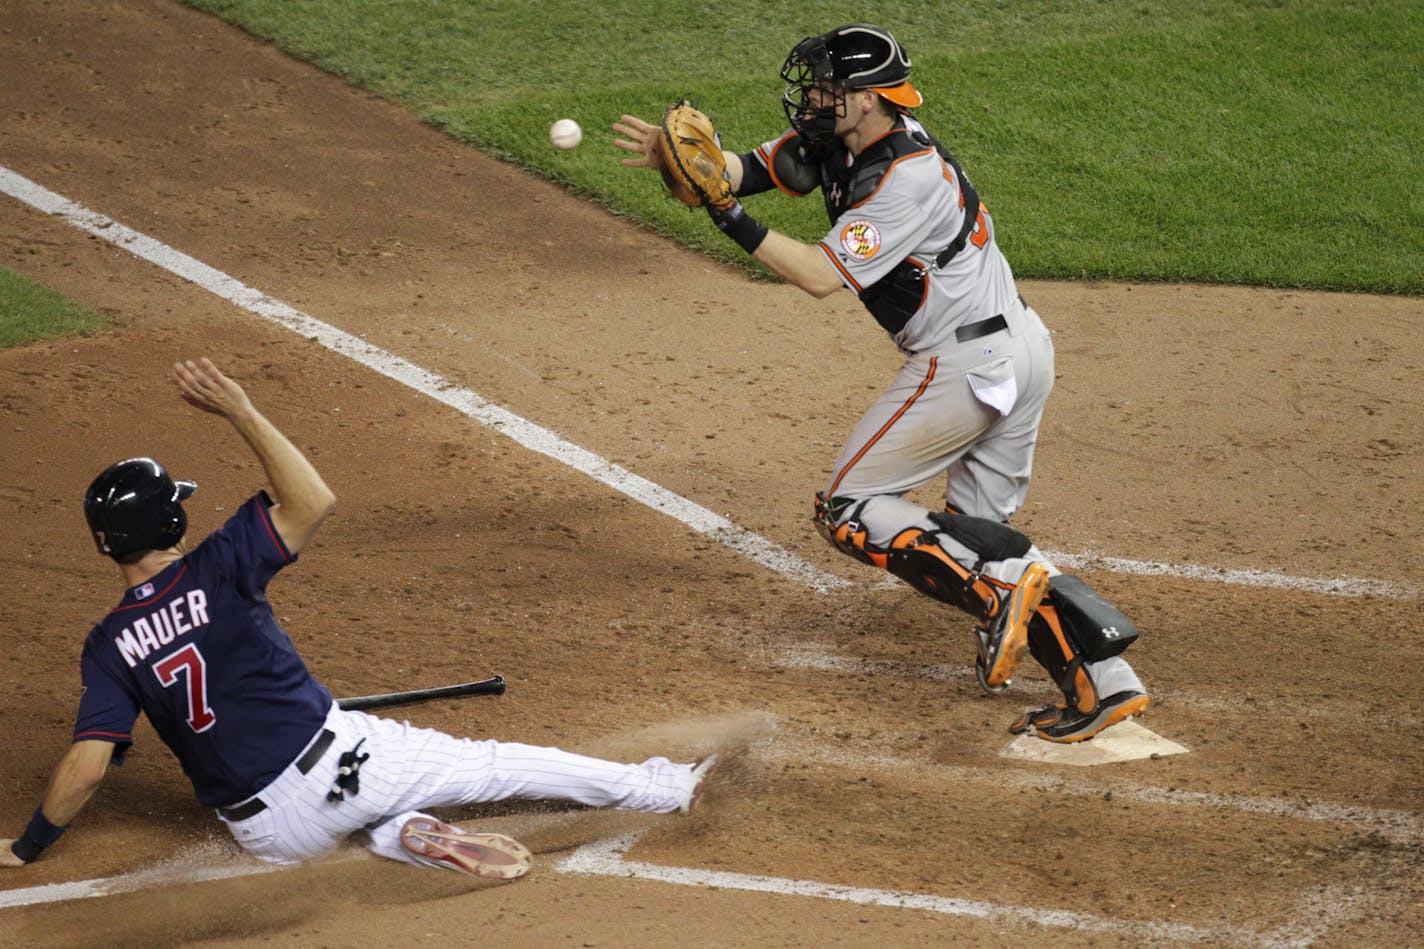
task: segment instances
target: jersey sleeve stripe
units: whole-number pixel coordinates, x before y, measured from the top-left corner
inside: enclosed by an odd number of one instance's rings
[[[861,292],[862,288],[847,269],[842,265],[830,247],[825,241],[820,241],[818,246],[831,264],[838,272],[848,287],[858,294]]]
[[[293,558],[287,546],[272,523],[269,510],[270,498],[263,491],[263,497],[268,503],[258,505],[258,512],[265,530],[276,548],[281,554],[286,562],[291,563]]]
[[[76,732],[73,736],[73,742],[84,740],[102,740],[117,743],[132,743],[132,735],[128,733],[121,733],[91,730],[83,732]]]

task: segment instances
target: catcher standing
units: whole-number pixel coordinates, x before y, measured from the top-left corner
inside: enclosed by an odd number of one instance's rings
[[[289,864],[325,855],[358,831],[370,851],[390,859],[495,878],[519,877],[530,868],[530,851],[503,835],[466,832],[424,813],[421,809],[509,799],[548,799],[661,813],[690,810],[716,757],[688,766],[658,756],[638,764],[620,764],[545,747],[465,739],[340,707],[308,671],[266,600],[267,583],[308,543],[334,507],[334,495],[303,454],[255,408],[241,388],[206,359],[174,365],[173,378],[186,401],[230,421],[262,463],[276,498],[262,491],[243,503],[222,527],[190,550],[185,542],[187,519],[181,503],[197,488],[191,481],[176,481],[151,457],[123,460],[98,475],[85,494],[85,513],[98,551],[114,559],[126,590],[119,604],[90,632],[81,658],[82,693],[71,745],[22,836],[0,842],[0,865],[20,866],[54,843],[94,793],[112,761],[123,761],[140,710],[179,760],[201,803],[213,808],[245,851],[266,862]]]
[[[851,24],[799,42],[785,61],[783,103],[791,128],[745,155],[723,151],[710,119],[685,101],[669,109],[660,128],[628,114],[614,125],[616,146],[641,155],[622,164],[658,168],[673,195],[691,206],[704,206],[718,229],[781,277],[819,299],[845,286],[854,292],[906,358],[899,373],[853,431],[814,505],[814,523],[833,546],[856,559],[890,571],[923,592],[978,619],[976,671],[985,690],[1002,692],[1026,653],[1032,653],[1062,689],[1064,702],[1026,710],[1009,728],[1055,742],[1078,742],[1146,710],[1150,698],[1122,652],[1139,634],[1131,622],[1080,579],[1058,572],[1029,539],[1006,522],[1025,500],[1041,415],[1054,380],[1054,350],[1048,329],[1019,293],[1010,267],[995,241],[994,222],[957,160],[911,115],[923,98],[909,81],[911,60],[891,34],[873,25]],[[807,245],[765,227],[737,199],[775,189],[800,198],[819,187],[832,227],[821,241]],[[946,477],[946,509],[932,512],[905,500],[903,494],[943,473]]]

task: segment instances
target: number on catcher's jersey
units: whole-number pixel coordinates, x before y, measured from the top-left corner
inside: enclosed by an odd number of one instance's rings
[[[153,668],[161,685],[167,688],[179,683],[179,672],[186,673],[184,680],[187,688],[188,706],[187,724],[195,733],[201,733],[211,727],[216,721],[215,713],[207,706],[206,689],[206,668],[202,655],[195,645],[189,644],[157,663]]]

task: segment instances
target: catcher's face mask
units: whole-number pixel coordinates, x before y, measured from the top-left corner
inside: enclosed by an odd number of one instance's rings
[[[789,121],[810,151],[828,154],[835,141],[835,126],[838,119],[846,116],[846,90],[870,89],[900,111],[921,106],[922,97],[909,81],[910,60],[903,47],[885,30],[868,24],[848,24],[823,35],[804,39],[793,49],[782,68],[781,76],[788,83],[783,94],[783,102]]]
[[[835,81],[834,69],[824,36],[806,38],[792,50],[782,68],[781,76],[787,83],[783,95],[783,105],[791,125],[810,149],[827,150],[835,143],[835,127],[837,119],[845,116],[845,90]]]

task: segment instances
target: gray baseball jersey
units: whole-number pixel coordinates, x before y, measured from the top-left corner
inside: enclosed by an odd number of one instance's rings
[[[760,146],[753,154],[781,190],[800,196],[820,186],[832,225],[818,245],[847,287],[854,291],[908,359],[895,380],[852,434],[827,484],[827,498],[860,498],[885,495],[887,501],[947,471],[946,499],[963,512],[1006,520],[1021,504],[1026,492],[1039,419],[1053,380],[1053,347],[1042,321],[1020,300],[1010,266],[996,244],[992,219],[957,162],[913,118],[903,115],[890,132],[855,156],[841,146],[819,162],[806,161],[794,130]],[[885,544],[906,525],[907,509],[877,501],[860,512],[872,543]]]

